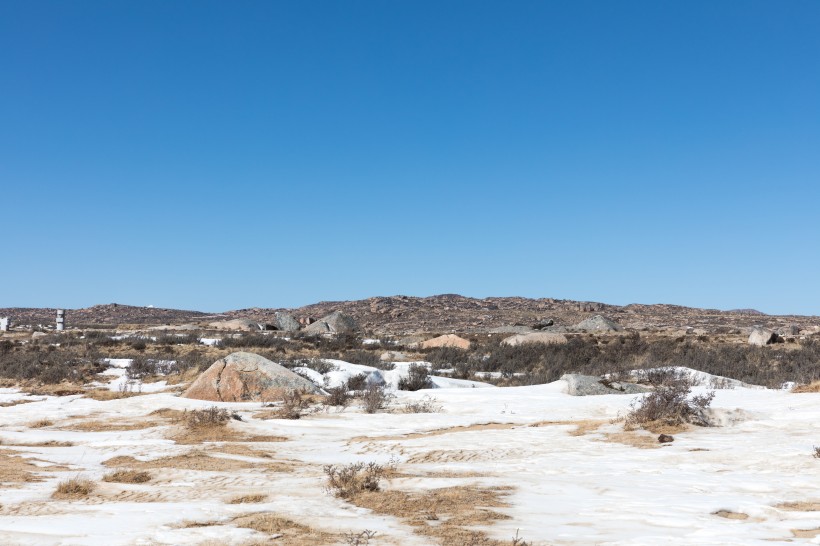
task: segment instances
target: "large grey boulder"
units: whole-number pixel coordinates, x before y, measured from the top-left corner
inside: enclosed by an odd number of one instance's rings
[[[596,315],[580,322],[574,326],[574,329],[585,331],[614,332],[621,331],[623,328],[618,324],[611,320],[606,318],[601,315]]]
[[[315,334],[336,334],[356,332],[359,328],[355,320],[350,316],[340,312],[336,311],[324,317],[305,328],[305,332]]]
[[[213,322],[209,324],[209,327],[220,330],[254,331],[260,330],[259,323],[249,319],[241,318],[229,320]]]
[[[610,394],[636,394],[649,392],[653,389],[644,386],[625,382],[612,382],[604,381],[600,376],[589,376],[578,374],[564,374],[561,379],[567,381],[568,386],[567,393],[574,396],[601,395]]]
[[[274,313],[274,319],[275,325],[278,330],[288,332],[300,330],[300,323],[290,314],[278,311]]]
[[[282,366],[254,353],[236,352],[218,360],[199,376],[181,396],[187,398],[212,401],[233,402],[262,402],[274,400],[287,391],[298,390],[314,393],[320,391],[316,385]]]
[[[757,346],[765,346],[780,341],[779,336],[773,331],[763,328],[758,327],[753,329],[749,337],[748,342],[750,345]]]

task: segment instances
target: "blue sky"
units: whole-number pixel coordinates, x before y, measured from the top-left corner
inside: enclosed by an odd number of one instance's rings
[[[82,306],[113,302],[218,311],[246,307],[291,307],[319,301],[399,294],[420,296],[454,292],[476,297],[514,295],[631,303],[669,303],[725,309],[750,307],[773,313],[820,314],[820,215],[820,1],[528,1],[98,2],[7,1],[0,3],[0,217],[3,226],[0,306]]]

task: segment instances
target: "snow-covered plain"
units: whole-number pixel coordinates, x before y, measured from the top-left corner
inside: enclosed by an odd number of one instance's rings
[[[398,461],[399,476],[386,481],[383,488],[416,492],[456,486],[508,486],[507,507],[496,509],[511,517],[480,529],[507,544],[516,532],[533,544],[629,544],[766,545],[789,542],[820,543],[812,530],[820,528],[820,491],[820,460],[813,458],[813,446],[820,443],[820,394],[794,394],[784,391],[742,388],[718,391],[712,405],[727,426],[695,429],[675,435],[675,442],[661,446],[649,440],[644,448],[618,435],[623,426],[611,421],[626,412],[635,396],[616,395],[575,397],[565,394],[565,381],[545,385],[509,388],[447,388],[397,393],[395,407],[433,395],[442,409],[440,413],[412,414],[397,412],[367,415],[354,405],[342,411],[319,412],[298,420],[264,419],[261,403],[215,404],[238,412],[244,419],[228,425],[239,433],[285,437],[286,441],[246,443],[255,451],[242,454],[219,443],[181,445],[168,438],[174,425],[149,415],[157,409],[202,409],[215,403],[184,399],[169,391],[104,401],[78,396],[29,396],[11,389],[0,389],[0,403],[26,402],[0,408],[2,453],[22,456],[36,464],[42,481],[5,484],[0,493],[0,544],[241,544],[268,536],[230,524],[233,517],[252,512],[270,512],[333,534],[369,529],[379,532],[373,544],[422,545],[435,543],[398,518],[375,514],[326,493],[322,465],[364,461]],[[118,484],[99,481],[111,469],[102,462],[122,455],[145,461],[193,452],[249,465],[240,469],[212,471],[172,466],[152,470],[155,479],[145,484]],[[58,482],[77,476],[98,482],[97,490],[87,499],[67,501],[50,498]],[[248,493],[266,494],[268,500],[259,504],[227,504],[228,499]],[[337,363],[338,379],[357,370],[353,364]],[[803,510],[786,509],[784,503],[807,502]],[[95,430],[77,425],[94,421],[107,425]],[[719,511],[746,515],[746,519],[719,517]],[[271,462],[284,463],[288,470],[271,470]],[[145,429],[126,426],[153,419]],[[206,526],[182,526],[191,521],[211,523]],[[52,421],[52,425],[32,427],[39,420]]]

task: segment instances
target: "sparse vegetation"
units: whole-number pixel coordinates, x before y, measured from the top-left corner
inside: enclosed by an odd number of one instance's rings
[[[365,412],[371,414],[387,409],[395,396],[387,391],[384,386],[371,384],[361,394],[362,405]]]
[[[68,500],[88,497],[92,493],[96,486],[91,480],[83,479],[77,477],[60,482],[52,495],[52,498]]]
[[[212,406],[212,407],[200,410],[186,410],[183,415],[184,422],[189,429],[197,429],[209,427],[221,427],[226,425],[236,414],[232,414],[225,409]]]
[[[267,496],[263,494],[250,494],[246,495],[235,497],[228,501],[228,504],[241,504],[260,503],[264,502],[267,498]]]
[[[426,365],[410,364],[408,376],[400,379],[398,386],[399,390],[410,391],[415,391],[430,388],[432,387],[429,370]]]
[[[351,532],[344,535],[345,543],[350,546],[367,546],[370,544],[370,540],[374,538],[377,534],[375,531],[365,530],[358,533]]]
[[[359,462],[346,465],[328,465],[323,468],[327,479],[327,490],[338,497],[346,499],[364,491],[378,491],[380,482],[384,474],[385,470],[383,466],[373,462],[365,463]]]
[[[139,484],[149,482],[152,478],[151,474],[145,471],[134,470],[130,469],[122,469],[107,474],[103,477],[103,481],[107,482],[124,483]]]
[[[277,417],[283,419],[299,419],[310,409],[310,403],[308,399],[304,397],[304,392],[295,389],[285,392],[282,396],[276,414]]]
[[[346,407],[350,402],[353,397],[350,393],[347,382],[346,382],[341,385],[330,388],[324,388],[328,395],[324,400],[323,403],[326,407]]]
[[[816,458],[820,459],[820,446],[814,446],[813,451],[813,457]]]
[[[442,411],[442,406],[438,403],[437,399],[426,395],[422,399],[415,401],[406,403],[403,409],[404,413],[438,413]]]
[[[669,374],[661,383],[656,386],[654,391],[637,400],[633,405],[626,418],[625,424],[626,428],[652,428],[658,425],[665,426],[679,426],[687,423],[702,426],[709,426],[710,422],[706,411],[709,407],[714,397],[714,391],[703,395],[689,397],[693,383],[687,378],[679,375]]]

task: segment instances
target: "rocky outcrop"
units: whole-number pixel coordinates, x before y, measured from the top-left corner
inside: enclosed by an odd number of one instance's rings
[[[248,331],[256,331],[260,330],[259,323],[249,319],[239,318],[225,321],[211,322],[209,325],[210,328],[221,330]]]
[[[779,335],[771,330],[763,328],[754,328],[749,336],[748,343],[754,346],[764,346],[782,341]]]
[[[420,343],[419,346],[424,349],[444,347],[451,347],[463,349],[469,349],[471,345],[470,341],[453,334],[446,334]]]
[[[621,326],[613,321],[601,315],[596,315],[580,322],[573,327],[573,330],[603,332],[615,332],[623,330]]]
[[[237,352],[218,360],[199,376],[181,396],[187,398],[203,400],[227,402],[247,402],[252,401],[261,402],[274,400],[287,391],[303,389],[308,392],[318,392],[318,388],[313,383],[278,364],[256,354],[245,352]]]
[[[552,344],[564,344],[568,342],[567,337],[560,333],[544,332],[534,332],[536,333],[520,334],[514,335],[504,339],[501,343],[502,345],[515,346],[531,343]]]
[[[650,388],[638,384],[623,382],[608,381],[597,376],[589,376],[578,374],[565,374],[560,378],[568,383],[567,394],[575,396],[600,395],[611,394],[634,394],[650,392]]]
[[[315,334],[334,334],[351,333],[356,332],[359,328],[354,318],[341,312],[337,311],[322,318],[306,327],[304,332]]]
[[[300,330],[300,324],[291,314],[284,312],[278,311],[274,313],[274,325],[279,331],[290,332]]]

